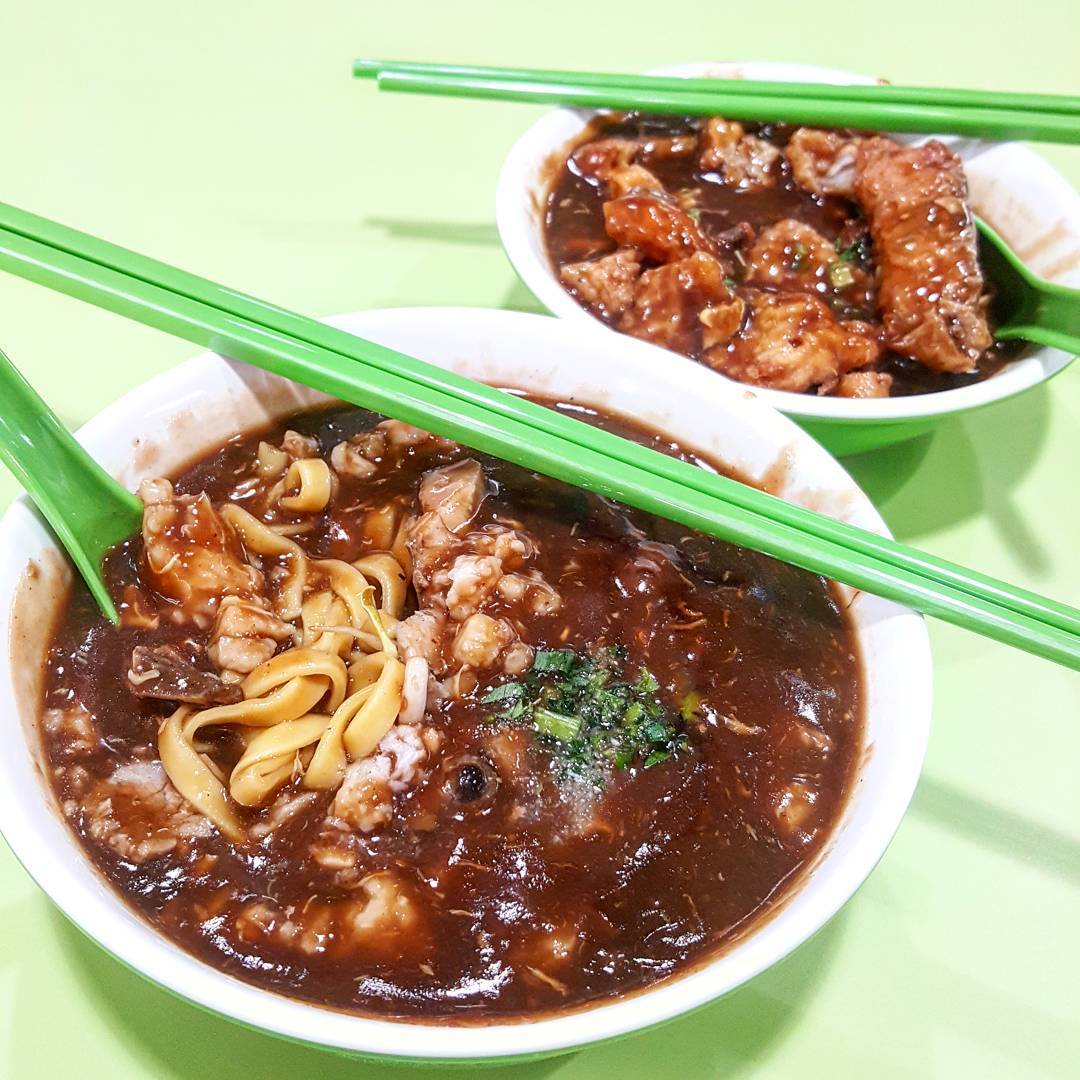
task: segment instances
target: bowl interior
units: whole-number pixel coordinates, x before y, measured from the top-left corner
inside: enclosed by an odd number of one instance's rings
[[[171,945],[128,909],[94,871],[55,808],[36,753],[40,672],[49,623],[70,573],[53,540],[23,499],[0,520],[0,675],[0,726],[11,752],[0,757],[0,818],[5,836],[24,866],[68,916],[122,962],[204,1007],[286,1037],[367,1054],[431,1061],[541,1055],[626,1033],[665,1020],[728,991],[784,956],[818,929],[852,894],[884,851],[914,790],[928,735],[930,691],[928,642],[921,618],[895,605],[858,593],[850,602],[865,669],[866,742],[860,774],[842,819],[813,871],[773,916],[731,949],[684,975],[623,1000],[527,1024],[501,1022],[478,1027],[393,1022],[345,1015],[278,997],[223,975]],[[403,309],[346,316],[331,321],[348,330],[495,384],[518,387],[636,417],[705,455],[721,459],[781,495],[870,529],[887,531],[873,507],[838,464],[795,426],[735,386],[690,363],[659,373],[653,347],[611,334],[589,334],[556,319],[493,310]],[[79,438],[128,487],[148,476],[174,471],[231,436],[324,400],[322,395],[206,353],[135,390],[85,426]]]
[[[941,136],[964,159],[973,209],[996,229],[1036,273],[1062,284],[1080,286],[1080,194],[1048,163],[1025,145]],[[594,113],[575,109],[556,109],[544,115],[524,133],[509,153],[498,181],[496,210],[499,232],[508,255],[523,282],[554,315],[609,330],[564,291],[550,264],[544,241],[544,217],[549,186],[565,158],[566,146],[578,138]],[[1023,355],[983,382],[943,392],[898,398],[854,400],[756,388],[752,391],[773,406],[794,417],[852,423],[905,423],[970,409],[1013,395],[1052,376],[1074,358],[1059,350],[1030,346]],[[764,62],[701,63],[656,68],[652,73],[664,75],[869,84],[877,81],[865,75],[807,65]],[[668,352],[668,364],[693,362]],[[919,142],[920,136],[895,135],[900,141]]]

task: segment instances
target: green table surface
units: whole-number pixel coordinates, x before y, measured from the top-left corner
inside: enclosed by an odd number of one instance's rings
[[[493,183],[504,153],[538,111],[532,107],[381,96],[348,78],[353,55],[633,70],[682,60],[744,58],[803,61],[882,74],[898,82],[1079,93],[1080,9],[1073,0],[906,1],[887,8],[861,1],[747,3],[513,3],[186,0],[182,5],[113,0],[92,4],[10,0],[0,8],[0,197],[312,315],[397,304],[452,304],[540,310],[506,262],[493,223]],[[726,999],[660,1030],[560,1059],[488,1073],[560,1078],[839,1077],[1063,1077],[1080,1075],[1080,814],[1080,682],[1077,675],[949,627],[934,624],[935,718],[929,756],[912,808],[883,861],[851,903],[810,944]],[[397,1072],[290,1045],[210,1018],[125,970],[64,921],[0,843],[0,1078],[372,1078]],[[851,467],[901,539],[1080,604],[1077,540],[1080,533],[1080,368],[1079,364],[1048,387],[941,428],[932,438],[852,461]],[[0,342],[70,425],[78,425],[124,391],[192,354],[190,346],[28,284],[0,277]],[[1080,150],[1044,147],[1049,159],[1080,185]],[[0,507],[17,491],[0,470]]]

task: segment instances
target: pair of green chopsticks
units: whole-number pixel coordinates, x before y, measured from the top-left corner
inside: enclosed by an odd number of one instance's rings
[[[948,133],[999,140],[1015,139],[1080,144],[1080,98],[1071,96],[877,85],[852,85],[697,78],[421,63],[363,59],[353,62],[354,76],[376,79],[381,90],[423,94],[680,115],[721,115],[731,119],[918,133]]]
[[[839,522],[628,441],[545,408],[18,209],[0,203],[0,268],[351,402],[415,424],[479,450],[814,571],[1080,670],[1080,611]]]

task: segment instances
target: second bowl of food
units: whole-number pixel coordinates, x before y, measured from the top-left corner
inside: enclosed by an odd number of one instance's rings
[[[642,338],[745,384],[838,452],[857,452],[922,434],[943,418],[1006,398],[1048,379],[1073,358],[1060,350],[993,341],[993,283],[982,276],[973,211],[994,227],[1035,272],[1061,283],[1080,286],[1080,197],[1048,163],[1022,144],[890,137],[699,118],[604,116],[562,108],[544,116],[513,147],[498,182],[497,217],[503,244],[522,280],[554,314]],[[845,83],[874,81],[838,70],[774,63],[686,64],[656,72],[665,75]]]
[[[207,354],[145,384],[89,423],[81,437],[98,459],[145,501],[143,530],[110,556],[106,573],[122,615],[119,628],[105,623],[24,500],[0,521],[0,826],[24,866],[73,922],[130,967],[204,1007],[280,1035],[348,1051],[431,1062],[545,1055],[639,1030],[711,1001],[777,961],[822,927],[871,871],[897,828],[917,780],[929,728],[930,666],[923,620],[900,607],[669,524]],[[492,383],[531,393],[563,409],[882,533],[882,519],[835,460],[784,418],[696,364],[660,371],[652,346],[536,315],[430,309],[364,313],[336,320],[350,331]]]

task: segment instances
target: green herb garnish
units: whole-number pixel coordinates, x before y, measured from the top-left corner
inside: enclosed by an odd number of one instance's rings
[[[793,255],[790,265],[790,269],[795,273],[799,270],[809,254],[809,250],[806,244],[798,242],[792,247]]]
[[[549,736],[565,743],[570,742],[578,736],[581,730],[582,720],[581,716],[573,716],[560,713],[541,707],[536,707],[533,712],[532,717],[535,728],[540,734]]]
[[[481,704],[492,704],[519,698],[524,692],[524,688],[520,683],[509,682],[491,689],[481,700]]]
[[[578,661],[575,653],[570,650],[538,650],[535,655],[531,671],[538,673],[549,672],[568,672],[574,669]]]
[[[519,680],[502,684],[485,694],[480,703],[501,706],[492,719],[507,724],[530,727],[552,752],[565,773],[601,783],[606,768],[626,769],[638,761],[647,769],[667,760],[688,744],[680,718],[671,716],[657,697],[661,685],[651,672],[643,668],[627,676],[625,648],[607,647],[582,656],[570,650],[541,650],[536,653],[530,672]]]
[[[865,264],[869,261],[871,243],[869,235],[865,234],[850,245],[838,247],[837,253],[841,261],[852,264]]]

